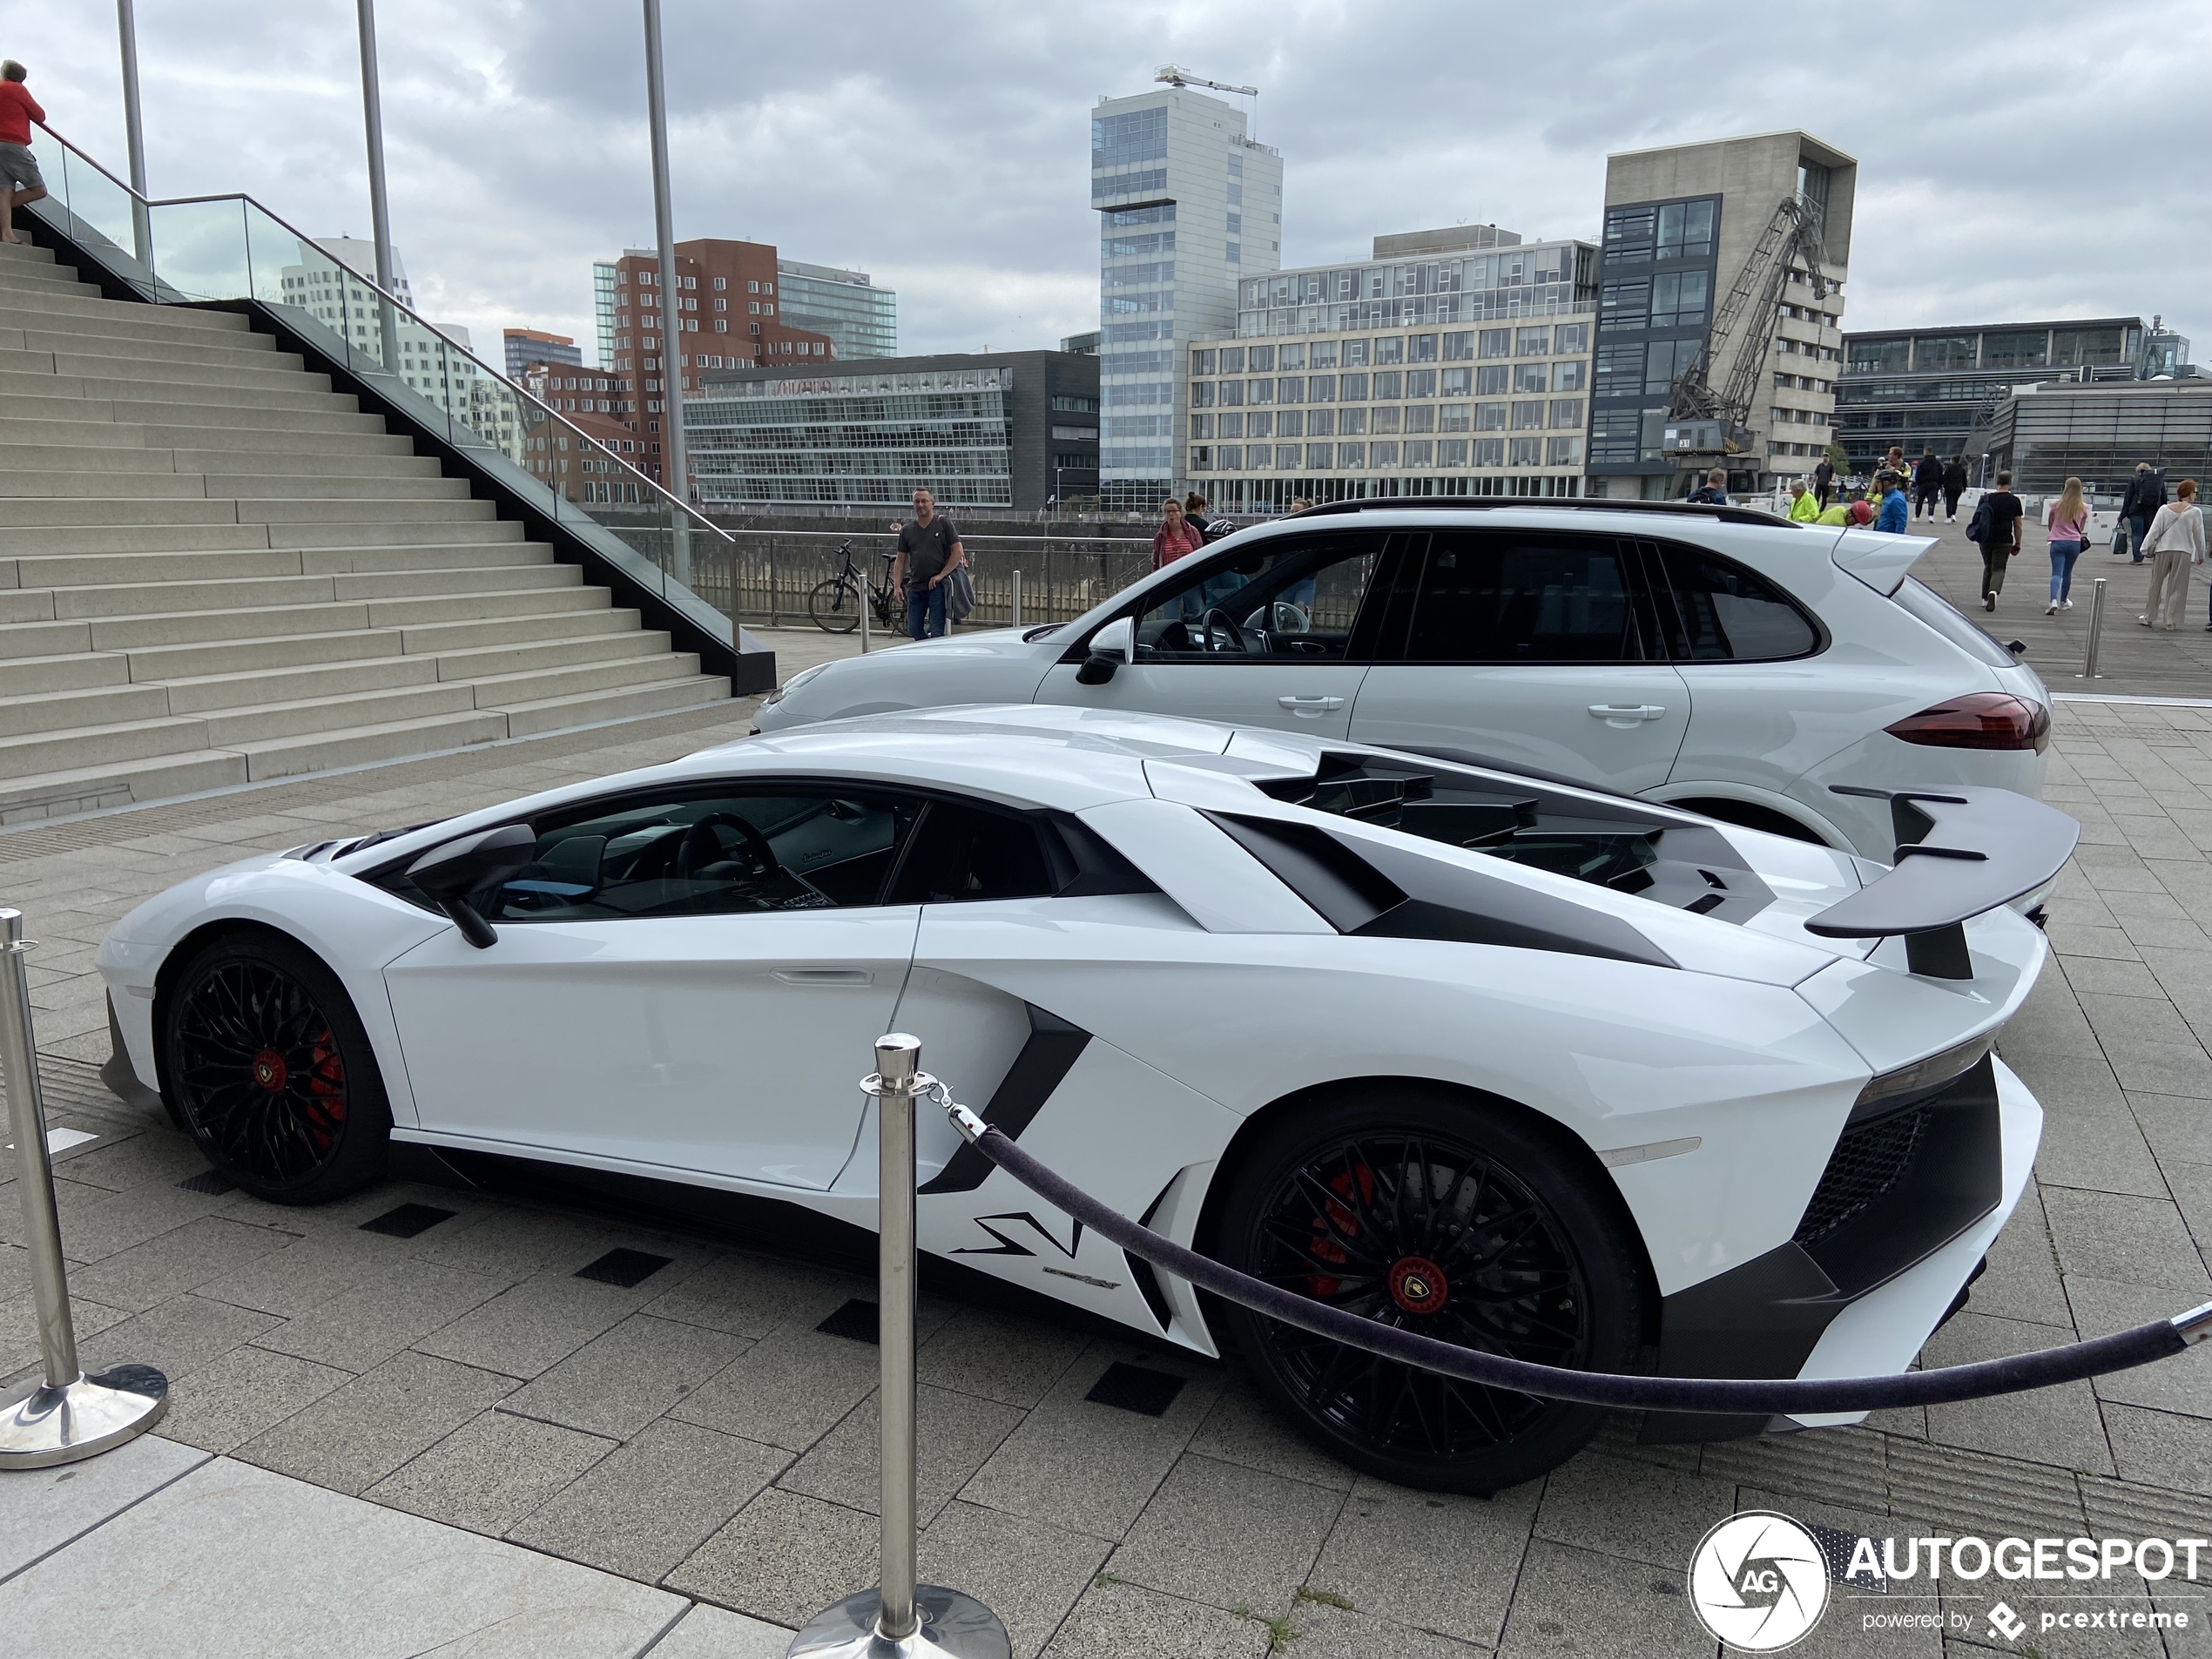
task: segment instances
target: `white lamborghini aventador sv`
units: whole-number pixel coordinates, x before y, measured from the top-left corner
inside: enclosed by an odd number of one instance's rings
[[[1308,1296],[1462,1344],[1577,1368],[1762,1378],[1898,1372],[1954,1307],[2023,1189],[2042,1114],[1993,1046],[2045,961],[2043,936],[2006,904],[2048,881],[2072,849],[2072,820],[2012,792],[1954,788],[1890,800],[1903,851],[1895,869],[1642,800],[1318,738],[1137,714],[1026,705],[827,723],[443,821],[253,859],[179,886],[125,917],[101,948],[124,1070],[153,1089],[226,1176],[266,1198],[310,1204],[374,1178],[396,1140],[462,1163],[494,1157],[786,1201],[867,1229],[876,1214],[875,1137],[857,1082],[882,1031],[911,1030],[958,1097],[1093,1194],[1176,1239]],[[1043,1206],[928,1114],[921,1150],[922,1248],[1203,1353],[1231,1347],[1287,1413],[1346,1461],[1406,1484],[1487,1491],[1541,1473],[1594,1433],[1602,1413],[1414,1373],[1204,1299]],[[1764,1420],[1648,1420],[1648,1439],[1756,1433]]]

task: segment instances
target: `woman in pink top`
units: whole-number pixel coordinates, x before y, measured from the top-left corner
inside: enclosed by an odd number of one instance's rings
[[[1186,521],[1182,502],[1170,497],[1163,503],[1163,523],[1156,532],[1153,541],[1153,568],[1157,570],[1196,550],[1203,544],[1202,536]]]
[[[2047,509],[2046,521],[2052,570],[2047,616],[2062,608],[2071,608],[2070,588],[2074,568],[2087,541],[2089,516],[2080,478],[2068,477],[2060,496]]]

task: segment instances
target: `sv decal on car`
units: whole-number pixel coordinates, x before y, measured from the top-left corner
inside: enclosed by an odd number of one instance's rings
[[[1077,1254],[1083,1229],[1080,1220],[1073,1221],[1070,1241],[1064,1246],[1033,1214],[1024,1211],[976,1217],[976,1224],[997,1243],[993,1246],[963,1247],[950,1253],[1034,1257],[1037,1252],[1010,1237],[993,1223],[1025,1225],[1051,1247],[1073,1261]],[[1120,1283],[1048,1264],[1041,1264],[1041,1271],[1048,1275],[1074,1280],[1104,1290],[1119,1290]]]

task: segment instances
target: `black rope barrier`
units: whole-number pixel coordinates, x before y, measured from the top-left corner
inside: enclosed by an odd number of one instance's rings
[[[1688,1413],[1800,1415],[1851,1413],[1937,1404],[2006,1394],[2108,1374],[2166,1359],[2212,1335],[2212,1304],[2106,1337],[1995,1360],[1885,1376],[1813,1379],[1695,1379],[1575,1371],[1471,1349],[1345,1312],[1257,1279],[1164,1238],[1087,1194],[948,1097],[942,1102],[955,1127],[981,1154],[1036,1196],[1152,1265],[1269,1318],[1398,1362],[1490,1387],[1613,1408]]]

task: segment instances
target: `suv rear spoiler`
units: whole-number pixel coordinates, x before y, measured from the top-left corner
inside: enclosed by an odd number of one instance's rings
[[[1835,784],[1833,792],[1889,800],[1897,845],[1895,862],[1887,873],[1803,924],[1811,934],[1838,938],[1905,937],[1910,971],[1935,977],[1970,979],[1973,974],[1963,922],[2033,892],[2053,880],[2071,857],[2080,831],[2075,819],[2040,801],[2004,789],[1973,786],[1892,791]]]

